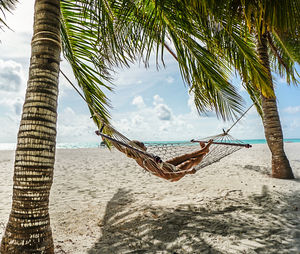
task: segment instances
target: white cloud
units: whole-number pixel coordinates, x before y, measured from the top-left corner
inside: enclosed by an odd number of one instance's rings
[[[153,96],[153,105],[157,105],[163,103],[163,99],[157,94]]]
[[[25,80],[23,72],[22,65],[12,60],[4,61],[0,59],[0,91],[9,92],[19,92],[24,84],[25,83],[24,79]]]
[[[132,124],[135,126],[140,126],[145,122],[144,117],[138,114],[137,114],[133,116],[131,120],[132,120]]]
[[[192,114],[196,115],[198,114],[197,111],[196,107],[194,103],[194,93],[190,92],[192,93],[189,93],[189,98],[187,104]]]
[[[0,116],[0,143],[11,143],[16,142],[17,133],[19,124],[14,118],[8,115],[4,116]]]
[[[9,143],[16,142],[16,139],[19,125],[20,121],[23,102],[23,98],[19,97],[12,97],[8,98],[4,98],[0,99],[0,143]]]
[[[174,78],[170,76],[168,77],[167,77],[166,81],[168,82],[166,83],[172,84],[170,83],[174,83]]]
[[[6,13],[6,22],[10,28],[14,31],[21,31],[25,32],[25,31],[29,32],[32,31],[33,18],[34,8],[34,0],[27,0],[26,3],[20,1],[20,2],[16,4],[16,9],[12,11],[14,12],[8,13]]]
[[[19,63],[15,61],[11,60],[5,61],[0,59],[0,105],[3,106],[0,114],[7,115],[7,117],[11,119],[14,123],[18,123],[20,116],[24,99],[26,87],[26,78],[23,71],[23,66]]]
[[[199,117],[198,115],[191,112],[184,114],[175,115],[172,111],[170,107],[166,104],[161,96],[155,95],[153,98],[152,106],[147,106],[140,108],[132,112],[121,113],[113,115],[113,125],[121,132],[130,138],[144,140],[144,141],[151,140],[187,140],[198,137],[216,134],[221,130],[221,125],[215,124],[219,122],[215,118]],[[215,128],[219,126],[219,130]]]
[[[96,126],[90,118],[88,114],[82,114],[76,113],[71,107],[66,107],[63,111],[58,114],[57,135],[57,141],[60,142],[97,142],[99,138],[95,134]]]
[[[116,70],[116,74],[115,72],[114,77],[113,83],[117,85],[119,88],[131,86],[139,86],[143,83],[149,84],[149,80],[147,80],[148,75],[154,76],[155,80],[158,74],[158,72],[153,68],[145,70],[144,66],[132,65],[129,70],[128,68]]]
[[[283,109],[283,112],[290,114],[295,114],[300,112],[300,106],[293,106],[295,107],[289,106],[291,107],[287,107]]]
[[[5,106],[9,108],[11,112],[12,112],[17,115],[20,115],[22,107],[22,106],[24,102],[23,98],[19,97],[14,97],[16,98],[6,98],[0,99],[0,104]]]
[[[161,120],[167,121],[171,120],[172,113],[171,110],[167,105],[163,104],[159,104],[155,106],[155,110],[158,118]]]
[[[164,102],[163,98],[157,94],[153,96],[153,100],[154,110],[159,120],[167,121],[171,120],[172,116],[172,111]]]
[[[23,102],[22,98],[17,98],[13,106],[15,114],[17,115],[21,115],[22,111]]]
[[[151,106],[146,106],[143,108],[138,108],[134,112],[118,113],[113,115],[114,122],[113,123],[118,130],[126,136],[133,139],[137,139],[145,141],[164,140],[187,140],[207,137],[216,135],[222,133],[222,129],[228,129],[234,122],[227,122],[225,123],[221,120],[211,116],[199,116],[193,102],[193,95],[190,95],[189,100],[187,101],[190,111],[186,113],[174,114],[170,106],[165,103],[161,95],[156,94],[153,98],[153,102]],[[254,109],[250,114],[245,115],[243,118],[229,133],[234,137],[240,139],[257,139],[264,138],[264,133],[261,120],[257,113],[256,114]]]
[[[117,69],[115,74],[113,75],[114,77],[113,83],[117,85],[120,88],[124,87],[128,88],[128,86],[137,86],[144,89],[150,85],[170,83],[174,83],[175,79],[171,76],[178,74],[178,65],[174,58],[168,54],[165,55],[164,61],[167,67],[159,67],[155,68],[156,66],[155,54],[152,55],[149,61],[149,68],[145,68],[144,63],[138,64],[133,64],[128,68],[121,69]],[[168,74],[166,78],[166,71]]]
[[[1,99],[0,101],[0,105],[3,105],[2,110],[4,110],[3,118],[6,120],[0,120],[0,132],[5,133],[7,133],[5,138],[0,139],[0,142],[5,142],[4,140],[8,139],[7,140],[11,139],[14,140],[10,142],[14,142],[14,141],[20,121],[21,117],[22,107],[24,100],[23,98],[19,97],[14,97],[16,98],[11,98]],[[6,128],[5,125],[10,126],[8,131]],[[9,142],[11,141],[6,141]]]
[[[138,96],[134,97],[134,98],[132,102],[132,104],[138,107],[139,108],[141,108],[145,106],[145,104],[142,96]]]
[[[29,64],[31,44],[31,40],[33,29],[33,18],[34,4],[34,0],[27,0],[25,1],[19,1],[16,5],[16,9],[11,13],[6,13],[6,17],[5,20],[10,29],[6,28],[0,31],[1,42],[0,46],[1,58],[10,58],[27,59]]]

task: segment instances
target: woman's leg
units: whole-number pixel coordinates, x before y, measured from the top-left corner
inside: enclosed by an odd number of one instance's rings
[[[207,154],[209,152],[209,148],[213,140],[209,140],[206,146],[200,150],[197,151],[192,153],[186,154],[179,156],[176,157],[166,161],[168,163],[172,164],[176,166],[185,162],[193,158],[201,157],[201,161],[203,157],[203,155]],[[201,147],[201,144],[200,145]]]
[[[176,166],[180,170],[186,171],[192,168],[197,165],[201,162],[203,158],[206,154],[202,154],[195,158],[192,158]]]

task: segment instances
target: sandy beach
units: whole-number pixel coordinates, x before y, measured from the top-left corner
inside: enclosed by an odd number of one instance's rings
[[[59,149],[56,154],[55,176],[50,199],[50,214],[56,253],[86,253],[90,254],[135,253],[243,253],[277,253],[300,254],[300,143],[285,143],[285,149],[297,180],[282,180],[270,178],[270,153],[265,144],[253,145],[252,149],[243,149],[214,164],[202,169],[194,175],[187,175],[178,182],[169,182],[146,173],[132,160],[115,150],[111,151],[104,148],[92,149]],[[0,239],[8,218],[11,206],[14,151],[0,151]]]

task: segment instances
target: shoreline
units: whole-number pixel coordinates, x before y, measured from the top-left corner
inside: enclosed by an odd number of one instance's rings
[[[179,181],[172,183],[146,173],[132,160],[114,150],[112,152],[103,148],[57,149],[53,183],[50,198],[50,215],[56,253],[129,253],[133,252],[146,253],[290,253],[298,254],[300,250],[300,162],[299,157],[300,143],[286,143],[285,148],[295,175],[296,180],[283,180],[270,178],[270,152],[265,144],[256,144],[250,149],[242,149],[218,162],[204,168],[194,175],[187,175]],[[14,151],[0,151],[0,240],[11,208],[11,199]]]
[[[102,148],[102,147],[99,142],[88,142],[86,143],[76,142],[74,143],[57,143],[57,145],[56,149],[81,149],[98,148]],[[16,143],[0,143],[0,151],[12,151],[16,149]],[[266,144],[266,140],[264,139],[246,139],[244,140],[239,140],[245,143],[247,143],[252,145],[261,144]],[[149,145],[154,144],[158,144],[177,143],[181,143],[190,142],[188,141],[143,141],[144,143]],[[300,143],[300,138],[285,138],[284,140],[284,144],[295,143]]]

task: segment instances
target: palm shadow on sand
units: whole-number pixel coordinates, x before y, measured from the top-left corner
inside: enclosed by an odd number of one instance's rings
[[[245,197],[236,193],[230,193],[225,197],[216,198],[200,204],[188,205],[183,205],[175,207],[164,207],[139,205],[134,198],[134,194],[127,190],[119,189],[108,203],[103,220],[100,224],[103,234],[88,252],[89,254],[138,253],[170,253],[174,254],[189,253],[210,253],[214,254],[223,253],[291,253],[291,248],[295,249],[295,253],[299,253],[300,247],[300,193],[294,193],[288,196],[271,195],[265,185],[261,194]]]

